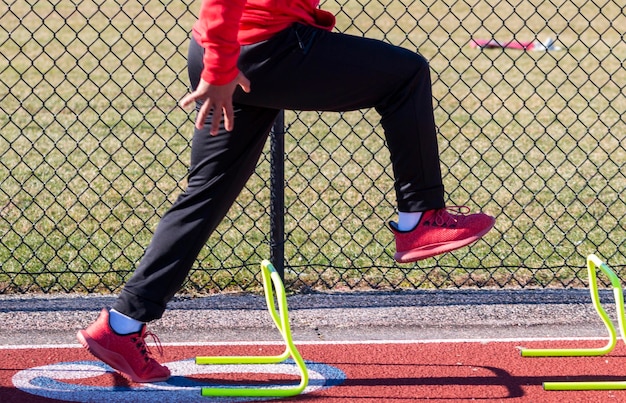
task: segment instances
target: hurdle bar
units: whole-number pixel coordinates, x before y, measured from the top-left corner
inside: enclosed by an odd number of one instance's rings
[[[622,340],[626,343],[624,298],[620,279],[602,260],[592,253],[587,258],[587,264],[589,276],[589,285],[591,298],[594,306],[609,333],[609,342],[603,347],[596,348],[548,349],[521,349],[520,352],[523,357],[559,357],[598,356],[610,353],[617,344],[617,333],[614,325],[601,304],[597,284],[597,272],[601,271],[609,278],[613,290],[620,333]],[[626,389],[626,381],[582,381],[576,382],[543,382],[544,390],[613,390]]]
[[[271,263],[267,260],[262,260],[261,267],[263,284],[267,306],[271,317],[283,338],[286,345],[283,354],[268,356],[196,356],[196,364],[202,365],[211,364],[274,364],[283,362],[292,357],[301,375],[300,383],[294,387],[263,387],[259,388],[245,387],[203,387],[201,392],[202,396],[252,397],[288,397],[297,395],[303,392],[309,381],[308,371],[305,363],[293,342],[289,322],[285,288],[279,274]],[[276,308],[273,289],[276,289],[276,298],[278,310]]]

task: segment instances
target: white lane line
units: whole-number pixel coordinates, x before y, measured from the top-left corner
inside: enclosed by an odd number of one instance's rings
[[[564,341],[605,341],[610,339],[607,337],[559,337],[535,338],[530,337],[526,338],[512,338],[490,339],[486,338],[478,339],[438,339],[416,340],[371,340],[355,341],[351,340],[341,341],[293,341],[297,345],[363,345],[386,344],[443,344],[466,343],[501,343],[524,342],[541,342]],[[283,341],[224,341],[222,342],[179,342],[161,343],[162,346],[184,347],[207,346],[263,346],[284,345]],[[0,350],[27,349],[84,348],[81,344],[41,344],[39,345],[8,345],[0,346]]]

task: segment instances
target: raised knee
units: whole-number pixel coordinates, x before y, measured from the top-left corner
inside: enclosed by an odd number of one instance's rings
[[[414,64],[417,69],[418,74],[430,73],[429,63],[427,59],[425,57],[418,53],[414,53]]]

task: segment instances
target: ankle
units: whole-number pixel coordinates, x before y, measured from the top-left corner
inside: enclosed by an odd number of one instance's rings
[[[143,327],[144,323],[139,321],[119,312],[112,308],[109,313],[109,324],[113,331],[118,334],[123,335],[131,334],[140,332],[142,327]]]
[[[422,216],[422,212],[398,212],[398,224],[397,226],[398,230],[405,232],[406,231],[411,231],[416,227],[420,220]]]

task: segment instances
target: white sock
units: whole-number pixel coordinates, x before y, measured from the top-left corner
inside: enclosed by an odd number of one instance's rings
[[[415,228],[421,217],[422,212],[398,212],[398,229],[402,231],[409,231]]]
[[[117,333],[123,335],[132,333],[136,333],[140,331],[144,323],[136,320],[123,314],[119,312],[112,308],[109,313],[109,320],[111,328]]]

